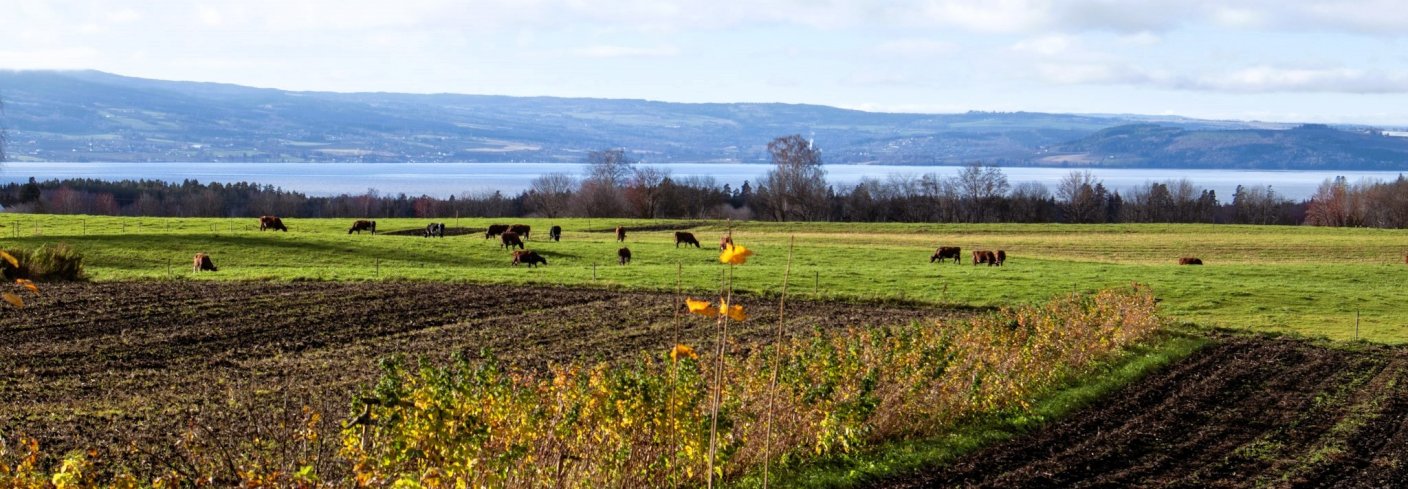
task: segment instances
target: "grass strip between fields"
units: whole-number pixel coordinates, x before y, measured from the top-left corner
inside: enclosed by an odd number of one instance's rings
[[[989,445],[1007,440],[1042,427],[1049,422],[1069,415],[1156,371],[1187,357],[1214,341],[1203,335],[1179,331],[1162,333],[1157,337],[1114,358],[1091,367],[1085,375],[1070,379],[1061,386],[1035,399],[1029,411],[1011,410],[981,415],[960,423],[944,436],[920,440],[906,440],[887,443],[862,453],[840,455],[812,461],[773,473],[771,487],[821,488],[854,487],[951,461]],[[729,486],[744,488],[761,487],[761,473],[755,473],[734,482]]]

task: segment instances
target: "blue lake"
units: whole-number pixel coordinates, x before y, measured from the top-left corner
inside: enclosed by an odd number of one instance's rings
[[[485,194],[497,190],[512,195],[527,188],[533,178],[546,173],[561,172],[580,178],[585,165],[553,163],[118,163],[7,162],[0,166],[0,183],[23,182],[32,176],[39,179],[92,178],[107,180],[152,179],[178,182],[189,179],[205,182],[256,182],[314,195],[359,194],[374,189],[383,194],[429,195],[439,197]],[[1164,169],[1096,169],[1092,171],[1107,187],[1122,191],[1145,182],[1187,178],[1199,186],[1214,190],[1221,201],[1229,202],[1237,185],[1272,185],[1276,191],[1292,199],[1306,199],[1323,180],[1343,174],[1353,183],[1365,178],[1385,180],[1397,178],[1399,172],[1199,170]],[[960,166],[903,166],[826,164],[828,181],[837,186],[853,185],[866,176],[883,180],[892,175],[918,176],[930,172],[946,178],[956,175]],[[672,163],[652,165],[667,169],[672,177],[705,176],[714,178],[718,184],[740,185],[745,181],[757,181],[772,165],[727,163]],[[1012,186],[1027,182],[1043,183],[1054,193],[1057,182],[1072,170],[1063,168],[1012,168],[1002,168]]]

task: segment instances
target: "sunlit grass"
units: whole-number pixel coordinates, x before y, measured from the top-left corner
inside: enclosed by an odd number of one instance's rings
[[[1161,299],[1164,314],[1181,322],[1351,339],[1359,312],[1359,337],[1395,344],[1408,341],[1408,267],[1403,264],[1408,231],[1270,226],[1165,225],[969,225],[746,222],[735,224],[735,240],[757,253],[737,273],[737,284],[758,292],[778,292],[788,238],[797,237],[790,293],[821,298],[903,300],[986,306],[1038,302],[1060,292],[1088,291],[1135,282],[1150,284]],[[0,217],[0,242],[5,246],[68,242],[85,254],[87,272],[93,280],[160,279],[386,280],[401,279],[503,283],[584,284],[674,290],[677,268],[686,291],[715,291],[721,269],[715,244],[728,225],[717,221],[651,221],[606,219],[438,219],[451,227],[485,228],[489,223],[528,223],[535,231],[527,246],[548,258],[548,267],[510,267],[509,252],[479,235],[432,238],[384,235],[390,231],[422,228],[430,219],[378,219],[378,236],[345,234],[353,219],[286,219],[290,232],[258,232],[256,219],[132,218],[11,214]],[[1009,257],[1006,267],[971,266],[967,252],[978,249],[1004,249]],[[963,247],[963,264],[929,264],[928,257],[939,244]],[[702,249],[674,247],[671,227],[690,228],[704,245]],[[195,252],[209,252],[221,272],[193,274],[190,261]],[[611,230],[617,225],[658,229],[629,231],[625,245],[616,242]],[[565,229],[561,243],[545,241],[547,228],[556,223]],[[616,250],[622,246],[634,251],[631,265],[616,265]],[[1199,256],[1206,267],[1176,266],[1178,256]]]

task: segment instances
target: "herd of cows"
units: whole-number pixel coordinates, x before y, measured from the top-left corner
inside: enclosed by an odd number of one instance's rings
[[[512,250],[511,265],[526,264],[531,268],[537,265],[548,265],[547,259],[533,250],[526,250],[525,240],[529,239],[532,226],[521,224],[491,224],[485,232],[485,239],[499,238],[501,248]],[[973,250],[971,254],[973,265],[1003,266],[1007,257],[1004,250]],[[951,261],[961,264],[962,252],[960,247],[940,246],[931,257],[930,263]],[[287,231],[288,229],[278,216],[261,216],[259,230]],[[193,265],[195,271],[213,271],[217,270],[207,253],[196,253]],[[376,233],[376,222],[372,220],[356,220],[348,230],[348,234],[365,232]],[[674,232],[676,249],[681,245],[701,247],[700,242],[691,232]],[[444,223],[429,223],[421,234],[425,237],[444,237],[446,227]],[[623,247],[617,251],[618,264],[625,265],[630,263],[632,254],[629,248]],[[557,242],[561,240],[562,227],[554,225],[549,230],[548,239]],[[1203,261],[1195,257],[1180,257],[1179,265],[1202,265]],[[624,242],[626,238],[626,228],[618,226],[614,231],[617,241]],[[720,241],[720,250],[725,249],[733,243],[730,235],[724,235]],[[1408,263],[1407,255],[1404,263]]]

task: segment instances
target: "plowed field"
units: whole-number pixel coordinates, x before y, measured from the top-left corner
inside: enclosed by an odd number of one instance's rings
[[[875,485],[882,487],[1400,487],[1408,483],[1408,355],[1401,348],[1367,347],[1354,351],[1318,347],[1304,342],[1232,337],[1207,348],[1175,366],[1128,387],[1095,406],[1029,436],[987,448],[947,466]]]
[[[490,350],[507,362],[532,367],[570,360],[616,359],[663,353],[676,342],[702,346],[711,335],[713,324],[701,319],[678,318],[672,294],[557,287],[519,287],[407,282],[376,283],[148,282],[46,285],[24,310],[9,310],[0,320],[0,433],[37,437],[47,453],[60,454],[73,448],[99,448],[103,458],[159,470],[184,463],[177,447],[180,434],[192,432],[206,445],[232,445],[256,438],[282,439],[304,404],[324,413],[321,441],[335,440],[336,422],[345,419],[355,387],[375,381],[378,359],[398,354],[444,362],[452,353]],[[793,332],[832,327],[901,323],[956,313],[915,307],[788,301],[789,324]],[[758,339],[776,323],[777,303],[744,297],[753,318],[735,328],[741,340]]]

